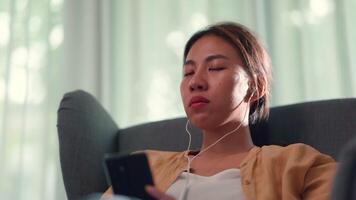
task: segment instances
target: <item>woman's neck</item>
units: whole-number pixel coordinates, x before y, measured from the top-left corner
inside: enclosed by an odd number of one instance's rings
[[[204,156],[212,157],[225,155],[229,155],[243,153],[247,152],[254,146],[248,125],[246,126],[242,126],[237,130],[230,134],[220,141],[214,145],[210,147],[209,146],[214,143],[226,134],[231,131],[223,129],[207,130],[203,130],[203,141],[201,151],[205,151],[203,149],[210,148],[204,152]]]

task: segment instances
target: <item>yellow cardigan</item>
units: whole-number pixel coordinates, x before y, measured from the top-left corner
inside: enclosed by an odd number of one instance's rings
[[[333,179],[336,169],[336,162],[329,156],[322,154],[310,146],[303,144],[295,144],[285,147],[275,145],[252,148],[240,166],[241,176],[241,184],[247,200],[295,200],[299,199],[310,200],[325,200],[329,199]],[[146,151],[156,187],[162,191],[166,191],[176,179],[186,168],[187,160],[184,155],[188,152],[174,152],[147,150]]]

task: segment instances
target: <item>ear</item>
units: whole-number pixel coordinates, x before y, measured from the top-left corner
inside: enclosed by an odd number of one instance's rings
[[[253,83],[252,83],[250,84],[249,85],[249,89],[248,89],[246,97],[249,98],[246,100],[250,99],[250,102],[253,103],[264,96],[266,92],[264,85],[260,84],[262,85],[259,86]]]

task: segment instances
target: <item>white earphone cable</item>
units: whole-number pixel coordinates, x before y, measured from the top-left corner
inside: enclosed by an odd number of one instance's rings
[[[236,128],[229,132],[225,134],[213,143],[209,145],[209,146],[202,150],[196,155],[191,158],[190,159],[188,154],[190,150],[191,146],[191,139],[192,137],[190,132],[189,131],[188,127],[189,123],[189,119],[187,120],[186,127],[186,132],[187,132],[189,136],[189,140],[188,145],[185,156],[186,157],[188,161],[187,168],[187,174],[186,183],[179,200],[183,200],[183,197],[185,200],[185,196],[186,196],[190,181],[189,177],[190,171],[191,170],[190,167],[193,160],[198,156],[205,152],[212,147],[222,140],[228,136],[232,134],[236,131],[242,126],[242,122],[245,121],[248,109],[248,106],[245,110],[245,112],[242,120]],[[253,92],[249,98],[248,103],[249,106],[249,103],[254,93]],[[243,100],[242,100],[240,104],[239,105],[241,104]]]

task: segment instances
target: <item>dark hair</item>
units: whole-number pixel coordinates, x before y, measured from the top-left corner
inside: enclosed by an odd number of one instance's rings
[[[184,58],[183,62],[185,62],[187,56],[194,43],[201,38],[208,35],[214,35],[220,37],[234,47],[242,58],[244,64],[244,68],[250,78],[249,91],[251,95],[254,91],[254,95],[252,99],[256,99],[251,103],[249,119],[251,124],[255,123],[260,120],[267,119],[269,114],[270,89],[270,85],[272,77],[272,69],[269,56],[264,47],[253,33],[246,27],[240,24],[232,22],[223,22],[221,23],[213,24],[195,33],[188,41],[185,46],[184,53]]]

